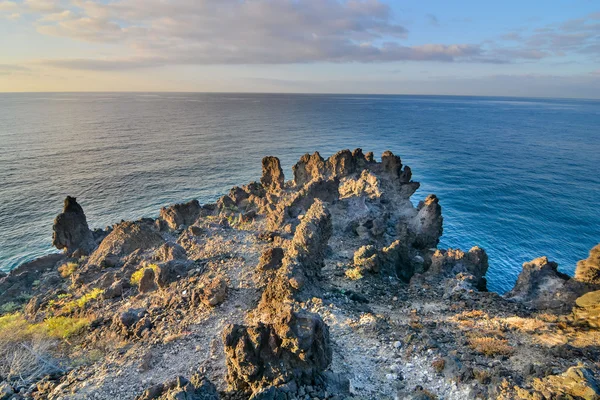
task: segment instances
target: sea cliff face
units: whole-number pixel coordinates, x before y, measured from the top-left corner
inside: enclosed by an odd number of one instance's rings
[[[398,156],[386,151],[378,162],[372,153],[343,150],[325,160],[317,153],[304,155],[293,168],[293,179],[287,181],[277,157],[264,157],[261,181],[233,188],[213,205],[195,201],[163,207],[158,218],[124,221],[102,230],[90,231],[84,210],[74,197],[66,197],[63,212],[55,219],[53,244],[64,252],[34,260],[0,278],[0,399],[115,399],[434,399],[498,398],[507,399],[600,398],[598,383],[600,288],[599,246],[578,264],[575,279],[558,272],[556,264],[544,257],[525,263],[515,287],[504,296],[486,291],[487,253],[480,247],[467,250],[437,248],[443,229],[442,204],[431,194],[414,206],[410,199],[420,185]]]

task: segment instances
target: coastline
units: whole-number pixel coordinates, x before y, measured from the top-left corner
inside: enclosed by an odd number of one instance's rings
[[[341,151],[325,160],[317,153],[304,155],[293,169],[293,180],[286,181],[278,158],[265,156],[261,181],[234,188],[215,203],[201,205],[197,200],[162,208],[159,217],[118,223],[108,229],[90,231],[83,208],[70,196],[54,225],[54,245],[65,252],[28,262],[0,280],[0,306],[15,302],[15,310],[4,314],[35,327],[53,318],[76,319],[84,325],[68,335],[69,346],[60,343],[52,350],[68,360],[62,373],[29,377],[24,393],[51,398],[167,398],[181,392],[202,398],[372,398],[535,398],[539,395],[578,395],[581,388],[596,399],[598,367],[593,361],[600,353],[597,330],[599,246],[580,264],[574,279],[557,272],[557,264],[542,257],[525,264],[514,288],[504,296],[486,290],[487,253],[478,246],[468,251],[437,248],[443,229],[442,205],[434,194],[414,206],[409,199],[419,186],[398,156],[386,151],[379,161],[358,149]],[[72,359],[84,355],[89,359],[75,368]],[[103,349],[101,357],[95,360],[88,354]]]

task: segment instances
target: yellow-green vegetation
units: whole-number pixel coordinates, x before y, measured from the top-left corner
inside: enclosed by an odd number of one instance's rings
[[[56,346],[56,339],[65,340],[81,333],[89,325],[89,321],[84,318],[56,317],[47,319],[39,323],[29,323],[22,314],[17,312],[0,317],[0,375],[10,379],[14,377],[24,380],[42,376],[58,368],[56,363],[52,361]]]
[[[89,324],[88,320],[84,318],[76,318],[60,316],[46,319],[43,323],[49,335],[56,338],[63,339],[67,339],[84,331]]]
[[[49,318],[40,323],[29,323],[21,313],[17,312],[0,317],[0,342],[18,342],[30,340],[39,336],[58,339],[67,339],[82,332],[89,324],[88,318],[58,317]]]
[[[349,279],[354,280],[359,280],[362,278],[363,278],[362,272],[360,267],[355,267],[345,271],[345,274]]]
[[[59,267],[58,270],[62,278],[67,278],[73,275],[73,274],[76,270],[78,266],[78,264],[74,262],[67,262]]]
[[[93,290],[85,294],[79,298],[66,303],[63,307],[63,310],[69,313],[75,311],[79,309],[83,309],[89,302],[96,299],[104,293],[104,290],[98,288],[94,288]]]
[[[133,273],[130,279],[131,286],[132,285],[139,286],[139,284],[143,276],[146,269],[152,269],[157,275],[159,266],[155,264],[149,264],[139,269]]]

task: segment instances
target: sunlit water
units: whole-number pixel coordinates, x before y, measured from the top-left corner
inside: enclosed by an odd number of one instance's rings
[[[73,194],[83,206],[92,227],[102,227],[121,220],[157,215],[161,205],[197,198],[202,202],[214,201],[231,187],[260,178],[262,156],[275,155],[281,158],[286,174],[291,177],[291,166],[302,154],[318,150],[325,157],[340,149],[360,147],[377,155],[389,148],[413,168],[413,178],[423,184],[413,198],[415,202],[433,192],[441,199],[445,223],[441,246],[467,249],[476,244],[485,248],[490,256],[489,285],[492,290],[505,291],[513,285],[523,262],[544,254],[559,263],[561,270],[572,274],[576,264],[600,238],[600,101],[414,96],[203,94],[3,94],[0,98],[0,267],[7,271],[23,262],[51,251],[51,229],[53,218],[61,211],[63,197]]]

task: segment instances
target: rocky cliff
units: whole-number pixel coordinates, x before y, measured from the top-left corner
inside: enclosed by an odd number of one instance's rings
[[[0,399],[436,399],[496,398],[503,399],[600,399],[598,384],[600,282],[598,278],[600,245],[578,264],[574,279],[559,272],[557,265],[544,256],[525,264],[514,289],[503,296],[486,291],[487,253],[478,247],[467,250],[437,248],[443,229],[442,205],[434,194],[413,205],[411,197],[420,186],[398,156],[386,150],[378,162],[372,153],[344,150],[325,159],[318,153],[304,155],[293,168],[293,178],[287,181],[277,157],[264,157],[261,180],[233,189],[213,204],[200,204],[197,200],[161,208],[158,218],[122,222],[104,230],[90,231],[83,209],[72,196],[66,198],[63,212],[55,219],[53,244],[64,252],[33,261],[0,278]]]

